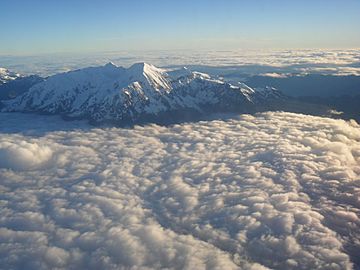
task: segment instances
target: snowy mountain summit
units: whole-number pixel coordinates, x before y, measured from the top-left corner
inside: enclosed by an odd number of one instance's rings
[[[25,93],[12,100],[6,101],[4,111],[37,112],[41,113],[58,114],[70,118],[80,118],[88,119],[95,123],[106,122],[115,122],[121,124],[146,122],[150,121],[159,122],[170,122],[177,119],[199,115],[210,112],[252,112],[274,100],[278,100],[283,96],[273,88],[259,90],[255,90],[241,83],[235,86],[214,78],[204,73],[194,72],[184,69],[179,72],[168,73],[164,70],[147,63],[137,63],[128,68],[119,67],[110,62],[103,66],[85,68],[55,75],[33,86]]]
[[[0,85],[16,79],[20,77],[20,74],[10,71],[9,70],[4,68],[0,68]]]

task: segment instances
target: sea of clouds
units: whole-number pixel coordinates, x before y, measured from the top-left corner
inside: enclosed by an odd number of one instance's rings
[[[354,122],[281,112],[269,112],[255,115],[244,115],[215,120],[180,124],[167,127],[155,125],[137,126],[131,129],[91,127],[84,122],[66,122],[57,117],[0,113],[0,268],[5,269],[139,269],[174,269],[352,269],[360,266],[360,126]]]
[[[44,76],[53,75],[57,73],[92,66],[99,66],[111,61],[118,65],[127,67],[137,62],[147,62],[160,67],[167,67],[172,68],[180,66],[206,66],[217,67],[221,75],[221,67],[228,69],[227,67],[239,67],[242,72],[253,75],[285,76],[293,73],[302,75],[312,73],[328,75],[356,75],[360,76],[360,49],[346,49],[342,50],[328,49],[302,49],[300,50],[224,50],[220,51],[214,50],[194,51],[190,50],[168,51],[126,51],[83,54],[54,54],[32,55],[21,55],[17,56],[9,55],[0,55],[0,67],[4,67],[23,74],[38,74]]]

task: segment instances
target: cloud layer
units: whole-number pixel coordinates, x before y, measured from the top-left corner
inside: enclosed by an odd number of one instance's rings
[[[85,269],[156,268],[193,269],[261,269],[272,268],[295,269],[349,269],[360,263],[356,255],[360,253],[360,166],[360,128],[357,123],[289,113],[271,112],[254,116],[244,115],[231,118],[163,127],[152,125],[130,129],[108,128],[92,128],[81,122],[64,122],[56,117],[13,114],[0,114],[0,269]]]
[[[270,73],[284,75],[288,73],[297,73],[304,74],[311,73],[345,75],[360,75],[360,49],[335,50],[327,49],[302,50],[239,50],[217,51],[159,51],[137,52],[123,51],[117,52],[84,54],[80,55],[67,54],[61,55],[19,56],[0,56],[0,63],[10,70],[26,74],[39,74],[45,76],[76,69],[91,66],[99,66],[111,61],[120,66],[129,66],[137,62],[147,62],[157,66],[201,65],[215,67],[219,69],[219,74],[224,74],[224,70],[220,70],[220,66],[227,67],[240,67],[241,73],[257,74]],[[226,72],[231,70],[225,69]]]

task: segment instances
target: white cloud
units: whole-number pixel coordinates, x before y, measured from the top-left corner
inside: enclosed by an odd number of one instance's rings
[[[18,141],[17,143],[9,142],[4,142],[0,143],[0,168],[8,168],[12,169],[19,170],[35,169],[47,163],[51,160],[52,152],[50,147],[45,146],[34,143],[23,141]]]
[[[265,269],[269,268],[298,269],[326,268],[331,269],[351,269],[354,263],[359,264],[356,254],[360,253],[360,207],[359,200],[360,128],[357,123],[289,113],[271,112],[255,115],[235,116],[226,120],[214,120],[163,127],[155,125],[140,126],[130,129],[90,127],[83,122],[65,122],[56,117],[18,114],[0,114],[0,206],[0,268],[9,269],[62,269],[117,269],[123,267],[194,269]]]
[[[260,74],[258,75],[263,76],[275,78],[284,78],[288,77],[288,74],[274,73],[262,73],[264,74]]]
[[[223,74],[227,69],[223,70],[219,67],[231,67],[228,71],[233,72],[235,66],[241,67],[240,73],[260,74],[265,73],[273,74],[302,73],[312,73],[344,75],[360,75],[359,61],[360,61],[360,49],[333,50],[329,49],[277,50],[241,50],[213,51],[157,51],[137,52],[125,51],[106,53],[97,53],[77,55],[71,54],[63,54],[16,57],[6,56],[4,57],[0,56],[0,63],[8,69],[27,74],[40,74],[44,76],[52,75],[61,72],[92,66],[99,66],[111,61],[118,65],[125,66],[129,66],[137,62],[148,62],[157,66],[172,66],[202,65],[206,66],[217,67],[219,74]]]

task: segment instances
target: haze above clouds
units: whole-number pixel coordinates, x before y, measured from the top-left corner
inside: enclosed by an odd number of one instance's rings
[[[183,50],[167,51],[124,51],[103,53],[81,54],[58,54],[19,56],[10,56],[0,55],[0,62],[2,66],[14,71],[26,74],[38,74],[43,76],[47,76],[62,72],[90,66],[99,66],[111,61],[118,65],[127,67],[137,62],[147,62],[157,66],[172,68],[183,66],[193,66],[194,71],[201,66],[215,68],[218,75],[224,72],[240,71],[252,75],[272,74],[274,76],[280,76],[293,73],[300,74],[316,73],[320,74],[343,75],[360,75],[360,50],[356,49],[340,50],[334,50],[318,49],[316,50],[228,50],[218,51],[214,50],[192,51]]]
[[[94,128],[82,122],[65,122],[56,117],[19,114],[0,114],[0,180],[0,268],[57,269],[110,269],[133,266],[146,268],[231,269],[239,266],[245,269],[283,268],[290,269],[309,269],[314,267],[332,269],[351,269],[354,262],[359,267],[360,240],[360,127],[354,122],[279,112],[270,112],[254,115],[234,116],[226,119],[183,124],[166,127],[156,125],[138,126],[132,129],[108,128]]]

